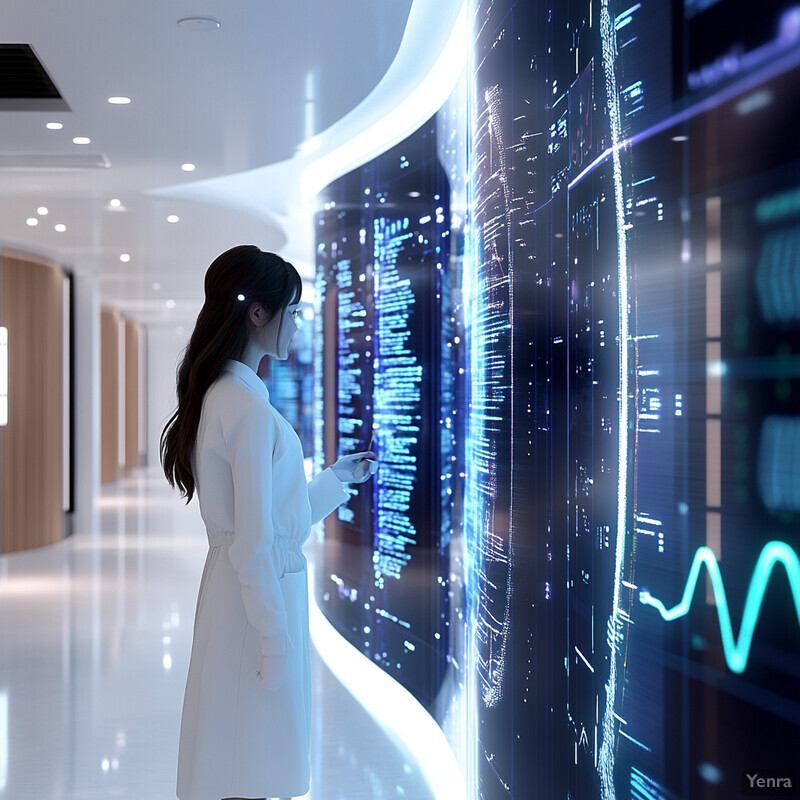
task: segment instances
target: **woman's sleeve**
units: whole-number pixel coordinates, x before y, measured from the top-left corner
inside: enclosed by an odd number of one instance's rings
[[[288,631],[286,611],[273,559],[274,530],[272,521],[273,487],[273,454],[276,443],[275,427],[269,408],[264,404],[253,402],[243,416],[227,444],[232,471],[234,494],[234,540],[228,549],[229,556],[240,582],[246,615],[250,623],[260,632],[262,655],[282,655],[293,647]]]
[[[308,483],[308,494],[311,511],[311,524],[317,523],[333,511],[343,502],[348,499],[349,495],[345,488],[344,484],[340,481],[331,468],[326,468]]]

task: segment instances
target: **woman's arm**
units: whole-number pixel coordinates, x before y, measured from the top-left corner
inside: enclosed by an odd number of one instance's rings
[[[363,483],[378,471],[378,464],[374,451],[362,451],[340,457],[337,462],[314,478],[308,485],[308,492],[312,515],[312,524],[321,520],[348,498],[349,494],[344,488],[344,483]]]
[[[311,511],[311,521],[313,525],[323,519],[349,497],[344,485],[330,467],[321,472],[308,483],[308,494]]]
[[[227,550],[241,585],[243,601],[248,620],[259,632],[261,639],[261,654],[269,656],[283,654],[293,647],[288,631],[286,611],[272,555],[274,536],[272,521],[273,473],[273,453],[276,442],[275,422],[266,401],[254,400],[229,435],[230,441],[226,441],[233,476],[234,498],[234,540]]]

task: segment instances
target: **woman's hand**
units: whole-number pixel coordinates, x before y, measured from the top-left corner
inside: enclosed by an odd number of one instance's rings
[[[257,681],[263,685],[268,691],[277,691],[282,685],[284,681],[288,658],[288,654],[281,655],[269,655],[271,656],[260,655],[259,658],[256,676]]]
[[[378,464],[374,451],[364,451],[341,457],[330,467],[342,483],[362,483],[377,472]]]

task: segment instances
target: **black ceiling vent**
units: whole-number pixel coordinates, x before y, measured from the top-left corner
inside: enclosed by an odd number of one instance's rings
[[[62,97],[52,80],[29,44],[0,44],[0,111],[68,111],[69,107]]]

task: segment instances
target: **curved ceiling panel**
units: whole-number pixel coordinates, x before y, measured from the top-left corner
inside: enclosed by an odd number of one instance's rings
[[[466,64],[468,41],[466,5],[463,0],[415,0],[403,38],[394,61],[378,85],[356,108],[329,128],[305,142],[294,158],[261,168],[221,177],[166,187],[152,192],[156,196],[189,199],[246,211],[282,225],[288,240],[285,253],[307,279],[313,275],[313,233],[309,226],[314,195],[331,181],[362,164],[406,138],[438,110],[454,88]]]
[[[198,298],[202,296],[201,274],[227,238],[211,235],[210,211],[200,204],[153,198],[143,193],[150,189],[245,171],[292,158],[302,142],[328,128],[359,105],[379,83],[393,61],[405,31],[413,0],[356,0],[275,2],[271,0],[204,0],[201,15],[220,19],[221,27],[201,32],[176,25],[195,8],[152,0],[129,3],[99,3],[88,0],[49,4],[45,14],[37,2],[5,1],[3,40],[30,44],[72,111],[54,112],[0,111],[0,155],[13,156],[14,169],[0,167],[0,238],[37,252],[46,251],[81,271],[103,274],[117,269],[118,252],[131,252],[130,275],[146,262],[149,269],[182,274]],[[215,214],[241,239],[277,249],[286,241],[285,227],[267,213],[241,214],[230,209]],[[25,169],[19,164],[77,164],[84,153],[102,154],[110,166],[105,169]],[[152,301],[145,281],[130,281],[130,301]],[[111,198],[120,198],[130,214],[125,224],[107,208]],[[26,224],[45,205],[51,213],[34,226]],[[181,223],[164,228],[163,212],[179,215]],[[179,232],[187,244],[174,252],[168,242]],[[110,104],[112,95],[132,98],[130,104]],[[195,172],[183,172],[181,164],[195,163]],[[61,124],[57,131],[44,127],[47,121]],[[86,137],[90,144],[74,144],[74,137]],[[54,223],[66,225],[66,232],[55,232]]]

